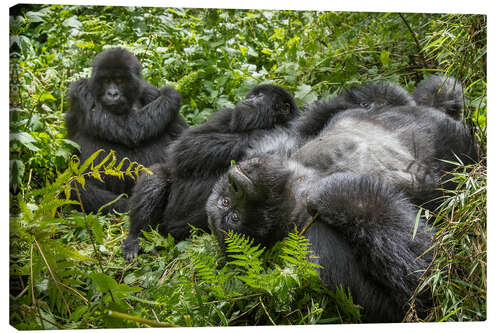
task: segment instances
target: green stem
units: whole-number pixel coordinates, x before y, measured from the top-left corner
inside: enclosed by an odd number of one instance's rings
[[[114,311],[110,310],[108,314],[112,317],[113,317],[125,320],[129,320],[143,324],[153,327],[181,327],[179,326],[174,324],[163,322],[155,321],[138,317],[132,316],[127,314]]]
[[[317,212],[310,220],[305,226],[299,234],[299,236],[302,236],[308,229],[318,216],[320,214]]]

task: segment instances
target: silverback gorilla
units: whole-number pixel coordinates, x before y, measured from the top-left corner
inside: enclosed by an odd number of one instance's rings
[[[476,158],[474,140],[466,126],[455,118],[458,111],[455,106],[462,104],[462,94],[454,90],[462,87],[451,79],[432,76],[417,87],[417,102],[411,97],[395,104],[388,99],[362,101],[374,95],[355,93],[375,91],[383,86],[370,84],[342,94],[331,101],[316,103],[295,125],[295,131],[264,136],[256,143],[262,147],[248,150],[242,161],[231,167],[216,183],[206,205],[210,225],[223,248],[225,233],[230,230],[250,236],[263,245],[269,247],[283,238],[296,227],[301,230],[312,220],[305,233],[320,264],[319,275],[325,285],[334,290],[338,285],[350,291],[356,303],[363,306],[364,322],[397,322],[402,320],[408,308],[408,302],[418,284],[419,277],[430,261],[430,253],[423,254],[430,248],[434,231],[421,220],[414,236],[413,232],[417,217],[416,204],[425,204],[441,195],[437,188],[442,185],[442,177],[454,166],[444,161],[454,161],[457,157],[466,164]],[[272,148],[270,154],[266,148],[291,139],[300,141],[292,151]],[[420,295],[416,300],[416,309],[421,313],[429,304],[429,295]],[[394,90],[388,95],[400,95]],[[375,95],[383,97],[379,90]]]
[[[118,159],[126,158],[146,166],[163,161],[165,157],[164,148],[177,137],[187,126],[179,114],[180,102],[180,94],[171,87],[156,88],[144,80],[141,75],[141,65],[134,55],[122,48],[112,48],[98,54],[92,65],[92,76],[87,79],[81,79],[73,83],[69,92],[70,108],[66,114],[66,126],[69,138],[80,145],[79,158],[83,161],[99,149],[103,149],[107,152],[114,150]],[[94,212],[104,205],[114,200],[122,193],[130,194],[134,183],[132,179],[121,180],[115,177],[104,176],[103,183],[89,177],[84,188],[78,187],[85,212]],[[116,202],[102,210],[106,213],[114,211],[127,212],[129,199],[121,198]],[[99,156],[96,164],[105,156]]]
[[[272,85],[261,85],[254,88],[233,109],[225,109],[215,112],[207,122],[187,130],[169,147],[166,163],[153,165],[150,169],[155,174],[140,177],[131,197],[130,226],[129,235],[123,245],[124,256],[129,261],[136,257],[140,249],[138,238],[143,230],[159,225],[159,231],[164,235],[171,234],[177,240],[182,240],[189,235],[188,223],[196,227],[208,229],[205,207],[206,201],[215,182],[229,167],[232,161],[240,161],[253,142],[267,133],[276,131],[280,128],[286,128],[292,120],[298,117],[299,111],[293,98],[285,89]]]

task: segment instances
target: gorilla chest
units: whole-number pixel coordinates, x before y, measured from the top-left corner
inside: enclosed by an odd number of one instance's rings
[[[372,175],[390,180],[393,183],[409,183],[414,182],[420,172],[421,167],[412,152],[398,139],[397,132],[392,132],[380,125],[369,120],[353,118],[342,119],[335,123],[322,135],[309,142],[295,153],[295,158],[307,166],[326,173],[343,172],[352,172],[358,174]]]

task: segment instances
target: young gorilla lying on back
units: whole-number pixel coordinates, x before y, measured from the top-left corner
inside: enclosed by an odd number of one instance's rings
[[[417,287],[419,276],[431,259],[429,254],[422,255],[431,245],[433,231],[421,220],[414,238],[413,233],[417,212],[413,204],[437,197],[436,190],[444,173],[454,166],[441,160],[455,161],[456,156],[466,163],[476,158],[474,142],[467,128],[459,121],[446,114],[447,108],[442,105],[416,105],[411,97],[397,106],[381,103],[372,108],[354,106],[348,92],[331,101],[318,103],[299,121],[297,133],[315,127],[304,136],[298,149],[288,158],[256,148],[249,150],[245,160],[230,168],[215,185],[206,205],[209,221],[223,248],[225,233],[230,230],[249,235],[264,246],[270,247],[297,227],[301,231],[309,221],[314,220],[305,234],[311,241],[314,254],[319,256],[319,275],[324,284],[331,289],[341,286],[352,293],[355,302],[363,306],[364,322],[397,322],[402,320],[408,308],[408,301]],[[450,97],[456,94],[435,89],[440,87],[427,81],[418,89],[419,93],[435,97],[443,93]],[[416,309],[421,313],[428,305],[428,295],[416,298]],[[359,91],[376,90],[378,85],[364,85]],[[267,147],[269,138],[263,137],[259,143]],[[460,102],[443,100],[446,105]],[[279,140],[272,138],[273,145]]]

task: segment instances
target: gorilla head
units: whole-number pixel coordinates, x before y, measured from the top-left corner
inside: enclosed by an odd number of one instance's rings
[[[206,207],[210,225],[219,239],[219,243],[224,247],[224,237],[226,231],[232,230],[242,234],[251,235],[258,243],[269,247],[286,236],[288,232],[292,230],[288,214],[295,204],[295,199],[292,194],[291,186],[295,186],[293,182],[292,171],[284,165],[280,159],[275,156],[267,155],[249,159],[231,167],[228,171],[214,186],[212,193],[207,201]]]
[[[92,74],[89,80],[89,86],[90,90],[99,102],[108,110],[117,114],[130,112],[131,108],[137,96],[141,95],[144,88],[142,83],[141,70],[141,65],[137,58],[131,53],[124,49],[118,48],[114,48],[102,52],[96,57],[92,65]]]
[[[277,125],[285,124],[299,116],[299,109],[292,95],[281,87],[269,84],[262,84],[254,88],[246,95],[245,99],[237,103],[232,113],[229,127],[232,132],[237,132],[246,131],[249,129],[269,129],[273,128]]]
[[[416,104],[411,95],[403,88],[390,82],[383,81],[374,83],[361,85],[362,86],[355,87],[345,91],[341,94],[347,103],[351,104],[355,107],[359,106],[370,111],[376,110],[385,106],[401,106],[405,105],[412,106]]]
[[[255,87],[246,95],[245,99],[237,104],[239,106],[246,106],[252,108],[257,108],[259,111],[263,109],[277,119],[275,123],[283,123],[297,116],[298,116],[298,108],[294,99],[288,91],[278,86],[268,84],[264,84]]]

